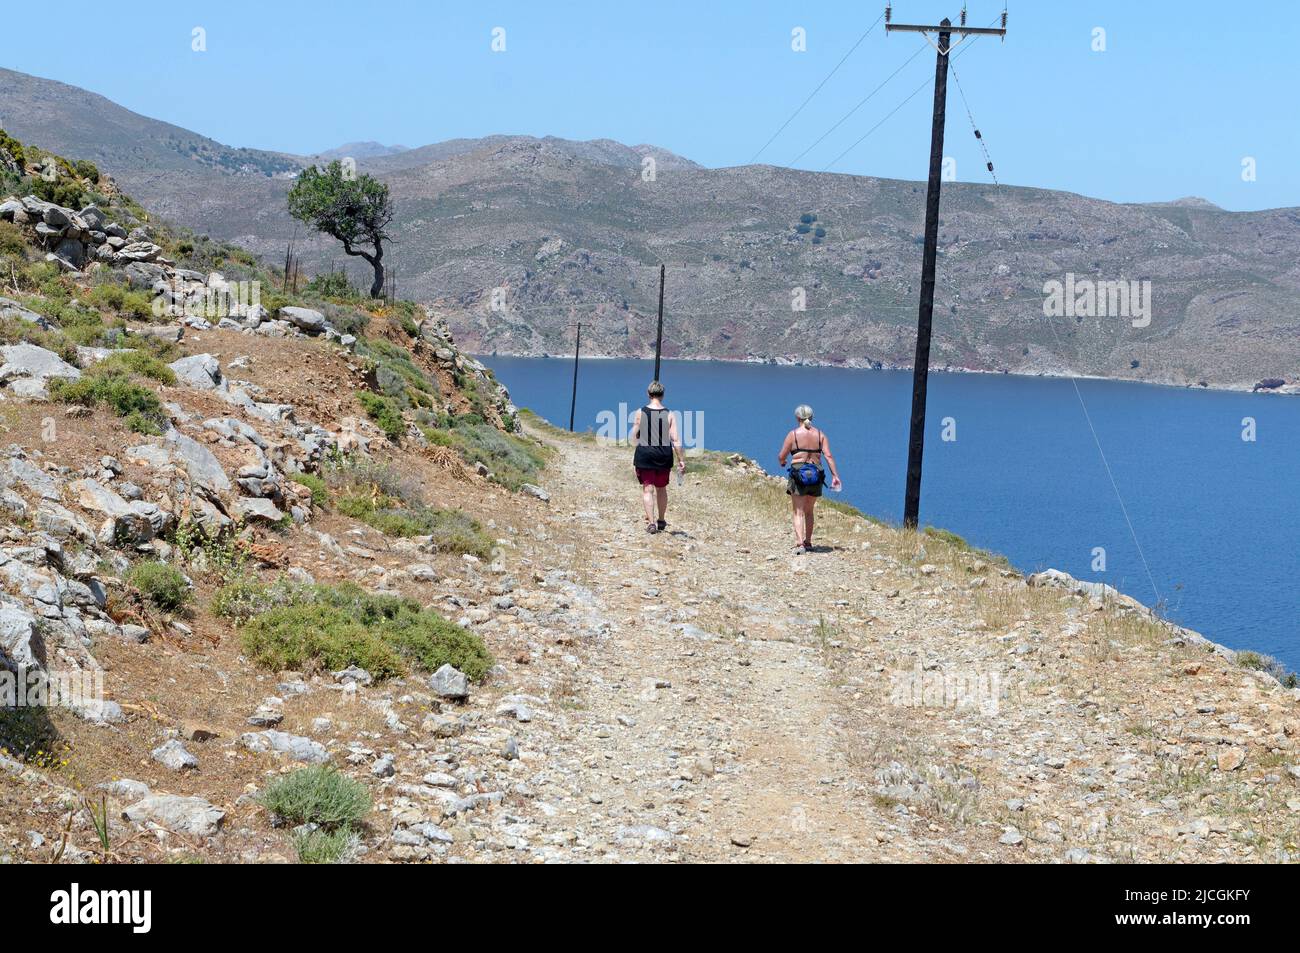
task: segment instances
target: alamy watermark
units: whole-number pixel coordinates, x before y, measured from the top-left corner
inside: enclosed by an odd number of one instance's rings
[[[39,668],[19,665],[12,669],[0,668],[0,708],[27,708],[56,706],[81,709],[98,707],[104,701],[103,675],[101,670],[72,670],[49,673]]]
[[[1000,672],[993,670],[956,669],[948,671],[924,670],[918,663],[913,670],[893,671],[890,676],[890,704],[902,707],[950,708],[956,710],[967,708],[978,708],[983,714],[994,715],[999,711],[1002,689]]]
[[[1043,313],[1045,317],[1118,317],[1129,318],[1134,329],[1150,326],[1152,313],[1152,282],[1148,280],[1122,280],[1100,281],[1087,278],[1078,278],[1072,273],[1066,273],[1064,282],[1053,279],[1046,282],[1043,287],[1044,298]]]
[[[224,317],[241,318],[247,317],[255,307],[261,307],[260,281],[242,281],[218,283],[197,287],[192,283],[176,277],[167,283],[168,287],[157,292],[151,306],[154,317],[187,317],[219,320]]]
[[[626,402],[621,402],[616,410],[601,410],[596,416],[596,436],[598,440],[622,445],[632,443],[633,433],[639,408],[630,408]],[[684,450],[691,449],[704,450],[704,412],[671,410],[668,412],[676,421],[678,435]],[[666,428],[665,434],[657,436],[651,433],[651,428],[646,427],[644,432],[636,436],[639,443],[654,446],[667,445]]]

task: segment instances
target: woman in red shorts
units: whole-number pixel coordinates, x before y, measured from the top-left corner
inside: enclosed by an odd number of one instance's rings
[[[666,526],[667,488],[675,458],[679,471],[684,473],[685,465],[676,419],[665,407],[662,401],[664,389],[661,383],[654,381],[647,388],[648,404],[637,411],[633,435],[636,445],[634,465],[638,481],[641,485],[647,532],[652,534],[664,530]]]

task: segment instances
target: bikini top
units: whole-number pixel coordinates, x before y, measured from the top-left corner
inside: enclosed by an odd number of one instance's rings
[[[792,454],[797,452],[821,454],[824,443],[824,435],[819,430],[819,441],[817,449],[803,448],[798,445],[798,430],[791,432],[794,434],[793,441],[793,447]]]

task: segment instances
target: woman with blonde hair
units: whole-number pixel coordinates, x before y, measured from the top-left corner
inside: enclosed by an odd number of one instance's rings
[[[792,497],[793,523],[796,543],[794,553],[798,555],[811,551],[814,522],[814,509],[816,501],[822,494],[826,478],[822,464],[823,458],[832,475],[831,488],[838,491],[842,485],[826,434],[812,425],[813,409],[805,404],[795,408],[796,428],[788,433],[781,448],[778,459],[781,466],[785,468],[789,459],[787,493]]]

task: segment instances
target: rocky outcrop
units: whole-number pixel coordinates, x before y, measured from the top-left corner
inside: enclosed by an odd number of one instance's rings
[[[42,399],[47,396],[47,382],[54,378],[76,380],[82,373],[50,350],[28,343],[0,347],[0,359],[4,360],[0,368],[0,386],[6,385],[13,395],[28,399]]]
[[[29,195],[20,199],[12,197],[0,204],[0,218],[31,229],[39,242],[47,249],[46,260],[56,264],[67,272],[78,273],[93,261],[119,265],[160,261],[162,248],[141,236],[129,233],[121,226],[107,220],[103,212],[92,204],[78,212]]]
[[[473,380],[480,393],[488,397],[492,409],[498,416],[497,422],[506,430],[517,432],[522,430],[517,409],[512,402],[508,391],[482,362],[462,353],[455,343],[451,330],[445,318],[437,315],[431,307],[426,312],[426,319],[419,325],[419,334],[421,341],[430,347],[439,368],[455,375],[465,375]]]

